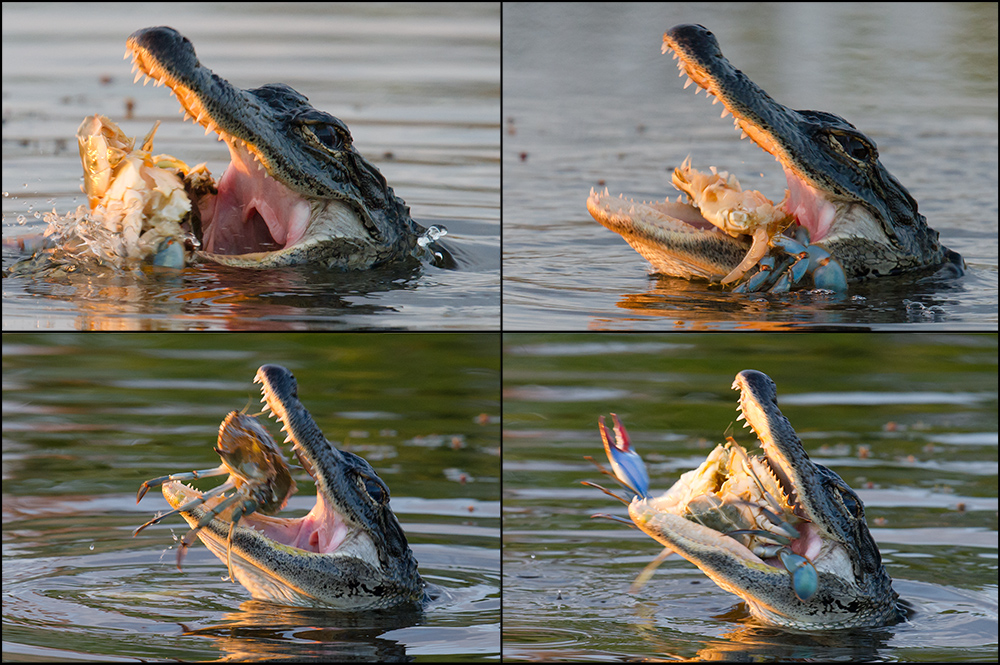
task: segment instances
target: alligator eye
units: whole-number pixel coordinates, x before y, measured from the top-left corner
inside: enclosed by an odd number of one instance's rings
[[[837,141],[843,151],[858,161],[866,161],[870,158],[871,150],[864,142],[853,136],[837,134],[833,134],[832,138]]]
[[[384,505],[387,499],[385,492],[380,484],[369,478],[364,479],[365,490],[374,502],[380,505]]]
[[[333,150],[338,150],[343,148],[343,143],[339,134],[334,128],[328,125],[312,125],[310,128],[315,136],[327,147]]]
[[[854,515],[860,515],[863,511],[858,501],[856,496],[849,492],[839,491],[840,497],[846,508]]]

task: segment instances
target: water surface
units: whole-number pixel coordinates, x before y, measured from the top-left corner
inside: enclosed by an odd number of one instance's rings
[[[504,330],[812,328],[823,326],[869,326],[884,329],[997,329],[997,4],[834,4],[622,3],[567,5],[507,3],[504,8],[503,113]],[[696,168],[715,166],[736,175],[745,188],[758,189],[773,200],[781,200],[787,181],[773,158],[740,134],[694,86],[685,90],[673,59],[661,53],[662,33],[680,23],[700,23],[714,31],[727,58],[778,101],[791,108],[829,111],[845,117],[877,143],[882,163],[906,186],[945,245],[965,256],[968,276],[954,283],[900,279],[852,289],[850,299],[811,295],[750,297],[706,289],[706,283],[648,275],[648,263],[619,236],[595,222],[585,207],[590,188],[604,188],[642,201],[677,197],[669,176],[688,154]]]
[[[3,523],[4,659],[183,659],[187,660],[321,658],[328,660],[497,659],[500,636],[499,555],[499,340],[497,335],[340,335],[71,334],[4,335],[3,346]],[[180,517],[169,518],[133,537],[133,529],[170,507],[156,489],[135,504],[141,482],[167,473],[214,468],[220,459],[212,452],[221,420],[230,411],[259,405],[259,387],[251,382],[258,366],[267,363],[283,364],[297,376],[300,398],[330,440],[366,458],[391,490],[391,503],[418,561],[422,577],[436,587],[438,597],[423,610],[350,615],[256,602],[242,586],[228,581],[225,566],[198,541],[186,554],[181,572],[176,569],[176,542],[189,528]],[[302,470],[292,469],[299,488],[282,514],[301,517],[316,503],[313,483]],[[278,442],[282,439],[271,419],[261,418]],[[195,482],[202,490],[217,485],[218,478]]]
[[[163,87],[134,85],[130,61],[122,60],[126,38],[140,27],[171,25],[192,41],[202,62],[235,85],[249,89],[271,82],[285,82],[309,98],[311,104],[347,122],[358,151],[377,166],[420,224],[447,227],[447,243],[459,264],[457,271],[425,266],[371,270],[362,275],[303,268],[256,272],[204,264],[184,270],[125,276],[85,274],[43,280],[26,277],[4,280],[3,329],[260,329],[494,329],[499,327],[499,142],[500,25],[498,3],[452,5],[202,4],[143,5],[142,11],[121,11],[120,5],[3,5],[3,238],[44,231],[43,213],[68,213],[84,202],[75,132],[83,117],[99,112],[119,122],[127,135],[143,137],[156,120],[163,121],[156,136],[155,151],[174,155],[192,165],[205,161],[217,179],[229,161],[227,147],[194,123],[182,121],[179,103]],[[126,119],[126,100],[135,102],[133,119]],[[18,257],[4,250],[4,268]]]
[[[684,334],[622,335],[604,333],[584,335],[507,334],[504,338],[503,539],[504,657],[509,660],[589,660],[680,659],[737,660],[994,661],[997,655],[997,336]],[[914,610],[908,623],[875,630],[801,632],[762,626],[750,618],[739,598],[720,589],[695,566],[673,555],[637,594],[627,592],[638,573],[664,548],[640,531],[590,515],[601,512],[627,518],[626,506],[579,482],[587,480],[618,489],[583,456],[606,459],[597,427],[597,416],[618,413],[648,467],[654,492],[666,491],[682,472],[695,468],[728,433],[751,451],[758,449],[752,435],[735,420],[737,393],[729,387],[742,369],[759,369],[776,381],[779,403],[813,460],[834,470],[856,491],[866,507],[867,520],[897,592]]]

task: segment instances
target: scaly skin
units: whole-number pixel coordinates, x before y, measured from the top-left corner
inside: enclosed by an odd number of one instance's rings
[[[204,256],[219,263],[250,268],[267,268],[312,262],[347,269],[365,268],[410,256],[425,229],[411,219],[408,208],[394,193],[381,174],[354,149],[349,129],[340,119],[312,107],[304,96],[285,84],[269,84],[253,90],[238,89],[200,64],[190,41],[170,27],[153,27],[137,31],[127,39],[127,54],[142,73],[171,88],[187,115],[228,143],[233,162],[219,183],[217,196],[206,196],[196,202],[202,219]]]
[[[857,280],[947,266],[951,275],[961,275],[965,263],[959,255],[940,244],[938,236],[918,211],[916,201],[879,161],[875,143],[843,118],[830,113],[792,110],[778,103],[724,57],[714,35],[701,25],[678,25],[664,34],[663,51],[672,51],[683,74],[722,103],[736,125],[760,147],[775,156],[784,169],[791,193],[783,209],[809,231],[811,242],[823,246],[843,268],[848,280]],[[622,236],[661,273],[687,278],[704,278],[716,281],[733,270],[751,247],[749,236],[731,237],[707,224],[694,206],[675,202],[641,203],[608,195],[592,191],[587,208],[598,222]]]
[[[776,502],[766,504],[740,464],[712,465],[713,458],[729,459],[721,445],[698,471],[685,474],[670,491],[659,497],[635,497],[629,506],[629,517],[641,530],[697,566],[720,587],[745,599],[751,613],[763,623],[803,629],[831,629],[884,626],[905,618],[876,545],[868,529],[861,500],[836,473],[811,461],[787,419],[778,408],[775,384],[769,377],[753,369],[739,372],[732,388],[740,390],[739,407],[747,426],[757,435],[765,455],[753,459],[756,474]],[[779,506],[777,512],[793,535],[786,552],[808,559],[818,577],[814,592],[802,600],[779,557],[767,554],[756,555],[736,537],[709,527],[721,524],[700,498],[733,501],[732,490],[721,489],[725,486],[751,488],[745,499],[755,506]],[[745,518],[736,517],[734,528],[746,529]],[[746,504],[736,499],[728,508],[743,508]]]

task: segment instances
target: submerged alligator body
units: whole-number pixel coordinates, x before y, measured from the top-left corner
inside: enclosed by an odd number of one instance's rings
[[[202,255],[212,261],[241,267],[262,268],[311,263],[346,269],[366,268],[410,256],[427,230],[412,220],[407,206],[396,196],[379,171],[354,149],[350,132],[341,120],[310,105],[306,97],[285,84],[269,84],[247,91],[234,86],[199,63],[192,42],[170,27],[155,27],[138,30],[127,39],[127,58],[130,54],[139,73],[169,87],[189,117],[219,137],[228,147],[233,161],[217,184],[217,194],[205,194],[192,203],[200,218]]]
[[[419,607],[429,598],[403,531],[389,505],[389,489],[366,460],[329,442],[297,396],[297,382],[287,369],[272,364],[259,368],[254,381],[261,384],[263,408],[280,423],[300,463],[315,480],[317,500],[309,514],[299,518],[274,517],[295,490],[276,444],[253,417],[233,413],[223,422],[217,449],[232,476],[243,490],[226,499],[218,490],[202,493],[176,479],[220,475],[222,471],[165,476],[143,484],[139,497],[151,486],[163,481],[162,494],[193,528],[181,545],[183,549],[196,534],[219,559],[228,564],[231,577],[247,588],[255,599],[288,605],[358,611],[407,605]],[[170,513],[146,523],[155,523]]]
[[[835,472],[810,460],[791,424],[778,408],[776,386],[768,376],[756,370],[744,370],[737,375],[732,387],[740,391],[738,412],[759,440],[764,455],[752,456],[734,441],[718,446],[698,469],[685,473],[662,497],[649,496],[645,468],[616,416],[614,439],[601,423],[601,433],[616,476],[637,495],[628,503],[630,523],[697,566],[720,587],[743,598],[753,616],[763,623],[805,629],[827,629],[882,626],[896,623],[905,617],[865,520],[863,504],[855,493]]]
[[[961,256],[940,244],[938,232],[929,228],[912,195],[881,165],[875,143],[843,118],[827,112],[791,110],[777,102],[725,59],[714,35],[701,25],[678,25],[664,35],[663,52],[673,51],[681,72],[702,89],[725,107],[722,116],[732,114],[736,127],[781,163],[788,181],[788,191],[779,208],[794,219],[790,235],[795,229],[807,231],[808,241],[824,248],[842,268],[848,281],[946,266],[950,274],[961,274],[964,266]],[[610,195],[592,191],[587,208],[598,222],[623,236],[660,273],[687,278],[702,278],[717,282],[745,259],[752,245],[749,234],[728,234],[713,226],[694,205],[671,201],[644,203]]]

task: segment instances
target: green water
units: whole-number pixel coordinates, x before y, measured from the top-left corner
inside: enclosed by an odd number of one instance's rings
[[[598,335],[504,335],[504,657],[509,659],[746,658],[989,660],[996,658],[997,450],[997,339],[995,335],[733,334]],[[629,584],[663,548],[639,531],[589,516],[597,512],[625,516],[625,507],[579,481],[588,480],[618,488],[583,457],[605,460],[596,418],[613,412],[619,415],[649,467],[652,490],[666,490],[682,472],[694,468],[727,433],[749,447],[754,440],[736,421],[736,393],[729,388],[738,370],[759,369],[776,380],[780,404],[813,459],[833,469],[858,492],[897,592],[916,609],[910,623],[886,629],[812,635],[758,626],[740,609],[740,599],[718,588],[693,565],[675,556],[668,560],[640,592],[629,595]]]
[[[499,652],[499,336],[495,334],[257,334],[5,334],[3,338],[4,414],[4,650],[5,658],[58,659],[88,657],[217,659],[236,656],[400,659],[416,655],[482,658]],[[441,597],[419,615],[388,614],[348,621],[342,616],[253,602],[244,588],[225,579],[225,567],[199,543],[191,548],[178,572],[174,539],[188,531],[181,518],[169,518],[132,538],[132,530],[168,506],[156,490],[136,505],[135,492],[143,481],[166,473],[212,468],[219,463],[213,449],[220,421],[228,412],[259,404],[259,387],[251,382],[258,366],[268,363],[284,365],[296,375],[301,400],[331,441],[368,459],[391,490],[391,500],[426,580],[442,590]],[[311,481],[299,470],[299,490],[282,514],[300,516],[316,503]],[[198,486],[213,487],[218,479],[205,479]]]

